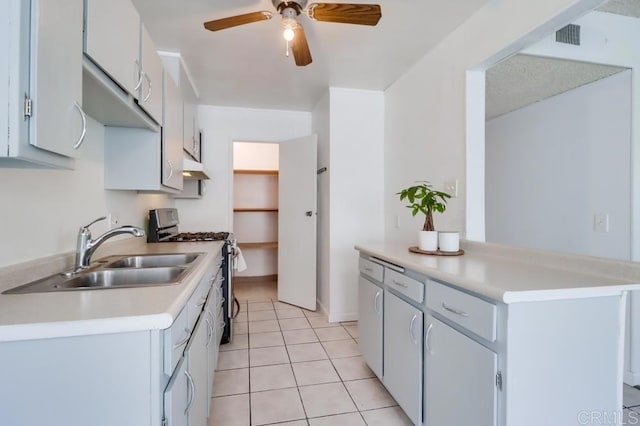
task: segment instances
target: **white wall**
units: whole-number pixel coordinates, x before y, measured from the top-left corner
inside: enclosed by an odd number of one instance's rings
[[[75,164],[75,170],[27,169],[0,168],[0,197],[3,201],[0,211],[0,233],[2,240],[0,247],[0,267],[38,258],[75,250],[78,228],[98,217],[105,216],[111,211],[119,216],[119,225],[129,224],[143,227],[150,208],[171,206],[174,202],[164,195],[140,195],[132,191],[104,191],[104,126],[89,118],[86,140],[79,150],[79,156]],[[91,226],[95,237],[108,229],[107,221]],[[95,255],[100,258],[100,248]],[[115,238],[131,238],[127,236]]]
[[[329,168],[330,164],[330,109],[329,92],[328,90],[315,106],[312,112],[313,133],[318,136],[318,168],[327,167],[327,171],[318,176],[318,218],[317,225],[318,231],[317,260],[317,299],[321,309],[328,313],[330,309],[330,273],[331,269],[330,256],[330,208],[331,204],[330,195],[330,188],[331,176]]]
[[[314,109],[314,130],[319,136],[319,167],[328,167],[328,171],[320,176],[319,184],[320,216],[320,278],[319,301],[328,312],[330,321],[341,321],[357,319],[358,310],[357,299],[357,253],[354,249],[354,244],[381,241],[384,237],[384,218],[382,189],[384,182],[383,156],[384,132],[384,96],[382,92],[336,88],[330,88],[327,96],[323,97]]]
[[[448,180],[456,178],[462,183],[466,182],[465,125],[465,72],[480,66],[491,58],[504,53],[512,45],[526,46],[534,40],[529,36],[551,19],[556,19],[552,26],[554,30],[590,7],[595,7],[600,1],[544,0],[533,2],[525,0],[491,1],[449,35],[385,92],[385,240],[412,244],[416,242],[416,232],[420,227],[421,218],[412,219],[409,212],[399,201],[395,193],[415,180],[429,180],[440,188]],[[436,228],[465,230],[465,206],[466,188],[462,184],[459,189],[459,198],[451,200],[446,213],[435,218]],[[400,220],[400,227],[395,227],[396,215]],[[534,34],[535,38],[545,34]]]
[[[202,148],[203,162],[211,178],[206,184],[207,189],[201,200],[176,200],[176,206],[180,211],[181,231],[233,231],[232,197],[233,141],[277,142],[311,134],[311,113],[307,112],[251,109],[200,105],[198,109],[199,122],[203,131],[203,144]]]
[[[486,127],[486,238],[488,242],[630,260],[631,164],[631,71],[626,71],[528,106],[488,121]],[[610,233],[594,232],[593,227],[595,213],[607,213],[610,218]]]
[[[260,170],[279,170],[279,148],[278,144],[272,143],[256,143],[235,141],[233,151],[233,169]]]

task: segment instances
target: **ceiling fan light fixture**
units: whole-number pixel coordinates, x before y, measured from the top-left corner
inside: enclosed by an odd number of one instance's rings
[[[292,17],[284,17],[282,21],[283,32],[283,36],[286,41],[292,41],[295,36],[295,30],[299,25],[296,20]]]

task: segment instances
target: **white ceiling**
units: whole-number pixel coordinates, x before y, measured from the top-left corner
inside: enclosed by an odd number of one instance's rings
[[[590,83],[625,70],[625,68],[590,63],[523,55],[515,55],[489,69],[486,74],[486,96],[485,115],[488,120],[545,99]],[[599,11],[640,18],[640,0],[611,0],[595,10]]]
[[[379,0],[382,10],[382,18],[376,27],[310,21],[306,16],[299,20],[305,28],[314,63],[306,67],[296,67],[292,57],[285,57],[285,43],[281,35],[280,18],[277,14],[272,20],[240,26],[217,32],[206,31],[202,26],[205,21],[261,10],[273,11],[272,0],[191,0],[187,1],[165,0],[133,0],[158,49],[179,52],[189,68],[203,104],[310,111],[329,86],[377,90],[384,90],[396,80],[443,38],[483,5],[488,0],[459,0],[451,2],[437,0]],[[372,3],[376,0],[349,0],[335,2]]]
[[[533,56],[518,54],[498,64],[486,72],[486,118],[491,119],[523,107],[595,81],[625,70],[624,68],[574,61]]]

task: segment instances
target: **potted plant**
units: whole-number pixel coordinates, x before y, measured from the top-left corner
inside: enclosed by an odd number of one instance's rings
[[[407,208],[411,209],[413,217],[420,213],[425,214],[425,219],[422,231],[419,232],[419,249],[426,251],[437,251],[438,247],[438,234],[434,229],[433,211],[443,213],[446,209],[447,200],[452,196],[444,192],[434,190],[432,185],[429,182],[425,181],[416,185],[408,187],[397,193],[400,197],[400,201],[408,200]]]

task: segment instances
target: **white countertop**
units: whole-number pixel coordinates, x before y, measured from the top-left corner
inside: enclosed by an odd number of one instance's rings
[[[220,254],[223,242],[182,242],[178,243],[163,243],[137,244],[120,253],[109,250],[99,251],[96,260],[107,255],[121,254],[184,253],[202,252],[206,253],[180,282],[174,285],[133,288],[70,291],[24,294],[0,294],[0,341],[8,341],[138,331],[156,329],[164,329],[170,326],[197,286],[206,269]],[[11,276],[0,269],[0,292],[18,285],[15,278],[17,272],[12,269]],[[25,267],[35,263],[30,261]]]
[[[604,259],[522,249],[512,249],[491,244],[475,243],[462,243],[466,253],[461,256],[434,256],[410,253],[406,244],[376,244],[356,245],[356,249],[363,253],[367,254],[467,290],[496,301],[511,303],[618,295],[627,290],[640,290],[640,265],[630,262],[612,261]]]

